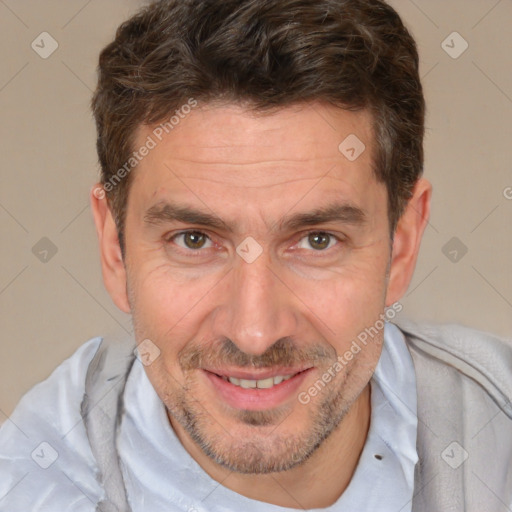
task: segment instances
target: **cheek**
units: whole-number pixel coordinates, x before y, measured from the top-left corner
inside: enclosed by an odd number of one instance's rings
[[[355,256],[349,264],[324,274],[322,280],[310,280],[294,277],[290,287],[294,289],[307,307],[305,314],[310,317],[311,322],[319,328],[325,335],[327,339],[342,336],[353,335],[368,326],[373,324],[382,312],[385,304],[387,259],[385,253],[380,254]]]
[[[339,354],[343,353],[348,350],[352,342],[357,339],[360,334],[375,323],[382,313],[384,306],[384,285],[370,289],[359,286],[357,282],[345,283],[334,283],[321,295],[310,295],[310,303],[315,305],[309,320]]]
[[[153,258],[153,260],[140,265],[137,269],[136,275],[132,276],[138,301],[144,301],[144,305],[150,305],[156,309],[169,308],[177,314],[190,308],[190,303],[197,302],[198,295],[206,294],[211,284],[206,276],[194,278],[184,274],[179,268],[173,267],[162,257],[161,259]]]
[[[215,284],[212,279],[204,279],[181,281],[177,272],[163,265],[152,269],[141,267],[136,276],[130,276],[130,282],[134,299],[133,315],[136,321],[138,336],[142,336],[152,339],[162,351],[180,351],[180,339],[184,344],[193,334],[191,330],[193,325],[198,322],[198,314],[204,309],[209,292]]]

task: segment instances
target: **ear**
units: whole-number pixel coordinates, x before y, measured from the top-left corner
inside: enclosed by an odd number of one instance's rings
[[[412,278],[423,233],[429,219],[432,188],[431,184],[425,179],[419,179],[414,188],[413,195],[409,201],[404,212],[399,220],[395,231],[386,299],[386,306],[390,306],[401,298],[405,293]]]
[[[108,204],[105,192],[101,184],[96,184],[92,189],[90,194],[91,208],[93,213],[96,230],[98,236],[102,271],[104,284],[113,301],[119,309],[126,313],[130,313],[130,308],[127,293],[126,271],[122,256],[116,228],[115,222]]]

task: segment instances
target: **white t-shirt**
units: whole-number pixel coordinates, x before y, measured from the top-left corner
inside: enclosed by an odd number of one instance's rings
[[[0,512],[83,512],[92,512],[104,494],[95,477],[95,464],[80,414],[87,368],[101,340],[95,337],[86,343],[70,358],[62,363],[47,380],[37,385],[24,396],[13,414],[0,428]],[[208,476],[182,446],[170,425],[163,405],[146,376],[142,365],[137,359],[127,380],[124,401],[126,409],[118,439],[118,448],[129,501],[133,512],[228,512],[289,512],[293,510],[250,499],[226,488]],[[401,332],[393,324],[386,324],[382,354],[371,382],[371,419],[368,437],[352,480],[342,496],[330,507],[318,510],[333,512],[410,512],[414,485],[414,470],[417,459],[416,444],[417,422],[416,386],[414,367]]]

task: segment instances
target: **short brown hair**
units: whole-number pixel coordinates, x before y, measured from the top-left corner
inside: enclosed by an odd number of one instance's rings
[[[98,82],[92,103],[97,129],[97,149],[102,172],[101,181],[105,185],[130,158],[137,129],[143,124],[160,123],[192,98],[198,101],[244,102],[256,111],[270,110],[304,102],[319,100],[350,110],[368,108],[372,115],[375,144],[373,163],[375,176],[387,186],[389,219],[392,234],[423,169],[423,145],[425,106],[418,70],[418,56],[416,44],[394,9],[381,0],[159,0],[148,5],[118,28],[114,41],[104,48],[99,57]],[[106,192],[115,219],[122,249],[124,254],[124,229],[131,173]]]

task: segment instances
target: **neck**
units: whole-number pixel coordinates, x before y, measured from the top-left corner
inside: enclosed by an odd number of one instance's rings
[[[354,473],[366,440],[369,428],[371,415],[370,384],[368,383],[339,425],[306,462],[290,470],[262,475],[234,473],[217,464],[204,454],[175,421],[170,419],[174,429],[184,447],[209,476],[229,489],[249,498],[283,507],[303,509],[325,508],[335,503],[348,486]]]

